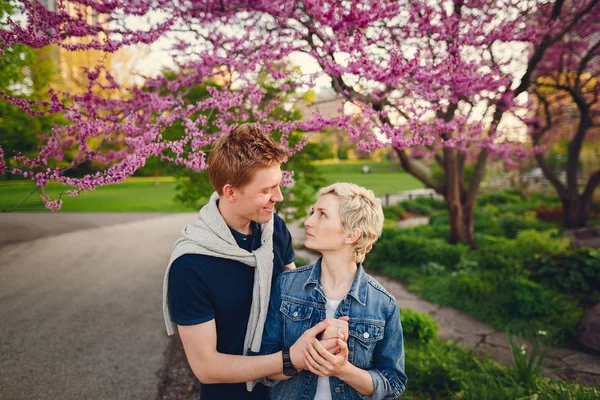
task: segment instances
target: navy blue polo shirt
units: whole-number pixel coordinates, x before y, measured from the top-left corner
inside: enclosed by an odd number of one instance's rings
[[[216,324],[217,342],[217,351],[225,354],[242,355],[244,341],[252,300],[255,268],[236,261],[209,256],[193,254],[186,254],[176,259],[171,266],[169,276],[169,301],[172,322],[179,325],[195,325],[214,319]],[[225,399],[248,400],[267,399],[267,388],[260,384],[256,385],[252,392],[247,392],[245,383],[239,384],[202,384],[200,395],[201,400]],[[295,260],[295,254],[292,245],[292,237],[281,217],[274,215],[274,227],[273,242],[274,256],[273,283],[286,266]],[[251,222],[252,234],[246,235],[230,229],[238,245],[249,251],[258,249],[261,244],[261,233],[259,223]]]

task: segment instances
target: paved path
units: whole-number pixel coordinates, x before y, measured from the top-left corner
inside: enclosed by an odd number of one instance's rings
[[[90,229],[102,226],[106,226],[159,217],[173,214],[165,213],[106,213],[100,212],[96,213],[58,212],[13,212],[11,213],[0,213],[0,247],[11,244],[82,230]]]
[[[4,245],[0,250],[0,399],[152,399],[156,397],[159,379],[157,374],[164,366],[164,352],[168,343],[162,315],[162,280],[172,245],[182,226],[195,218],[195,214],[173,214],[146,219],[124,214],[104,216],[105,225],[63,234],[58,233],[74,219],[73,227],[80,227],[84,217],[56,213],[54,217],[54,230],[47,226],[48,237]],[[0,218],[0,228],[5,235],[5,213]],[[110,220],[132,222],[109,225]],[[41,219],[33,214],[33,223],[40,223]],[[25,223],[28,218],[21,214]]]
[[[419,312],[426,312],[432,314],[440,326],[439,333],[440,339],[458,341],[463,345],[480,353],[487,353],[495,359],[506,365],[513,365],[513,356],[510,350],[505,332],[497,332],[490,326],[480,322],[467,315],[449,307],[444,307],[424,300],[412,293],[408,292],[401,282],[369,271],[396,299],[401,308],[409,308]],[[569,349],[555,348],[548,352],[545,364],[545,374],[549,373],[559,368],[565,369],[556,375],[562,379],[572,380],[600,387],[600,357]],[[317,257],[314,253],[303,250],[296,250],[296,254],[312,262],[316,261]],[[531,349],[534,341],[517,338],[515,342],[527,344],[527,348]],[[299,228],[295,228],[293,232],[300,233]],[[297,243],[302,243],[299,239]]]

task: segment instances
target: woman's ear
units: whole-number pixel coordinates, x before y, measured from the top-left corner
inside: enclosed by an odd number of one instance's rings
[[[354,228],[351,232],[346,232],[345,244],[354,244],[360,239],[361,235],[360,231],[358,228]]]

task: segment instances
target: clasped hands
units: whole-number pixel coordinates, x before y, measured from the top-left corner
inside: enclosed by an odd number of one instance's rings
[[[306,331],[296,342],[290,349],[290,354],[293,365],[299,370],[306,369],[316,375],[324,377],[334,376],[340,373],[348,363],[348,348],[347,344],[348,334],[348,317],[344,316],[337,319],[328,318]],[[316,337],[322,332],[323,333],[320,340]]]

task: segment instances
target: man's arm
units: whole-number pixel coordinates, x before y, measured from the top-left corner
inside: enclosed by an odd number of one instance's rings
[[[219,353],[216,348],[217,338],[214,319],[204,323],[190,326],[178,326],[180,335],[189,364],[196,377],[204,384],[227,383],[240,383],[250,381],[277,374],[282,373],[283,369],[283,364],[281,351],[269,355],[253,356],[244,356]],[[295,367],[300,370],[305,368],[303,352],[314,338],[327,327],[327,322],[323,321],[305,332],[290,349],[290,356]]]
[[[292,262],[284,266],[284,270],[292,270],[296,268],[295,262]]]

